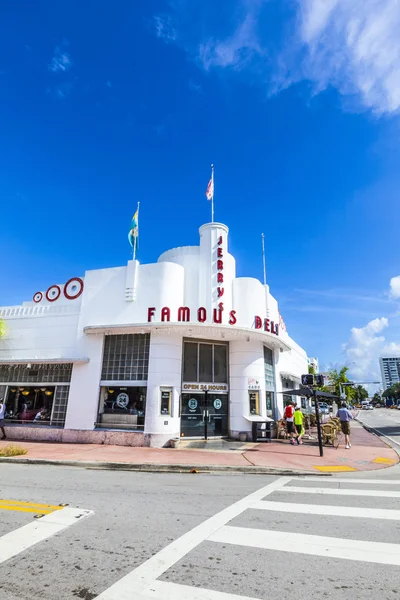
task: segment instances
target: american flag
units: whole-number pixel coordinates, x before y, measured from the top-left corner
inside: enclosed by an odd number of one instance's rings
[[[214,193],[214,184],[213,177],[211,177],[208,184],[206,192],[206,196],[209,201],[210,201],[213,199]]]

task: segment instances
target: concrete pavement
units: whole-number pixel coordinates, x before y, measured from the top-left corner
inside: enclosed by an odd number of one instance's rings
[[[0,501],[0,600],[129,600],[266,600],[272,597],[306,600],[312,595],[333,600],[366,600],[378,596],[386,600],[396,599],[400,592],[398,570],[400,564],[399,523],[400,477],[394,475],[398,467],[384,471],[335,476],[330,478],[250,477],[245,475],[207,474],[157,474],[90,470],[29,465],[0,464],[2,497],[16,501],[57,506],[62,503],[91,511],[89,516],[32,545],[31,534],[23,536],[29,547],[10,559],[1,560],[3,550],[21,539],[22,528],[35,523],[32,514],[2,510]]]
[[[211,442],[212,450],[191,448],[177,449],[161,449],[103,445],[61,444],[29,442],[19,444],[28,450],[28,455],[18,458],[0,459],[3,462],[49,462],[55,464],[77,465],[110,468],[126,468],[155,471],[160,470],[189,470],[193,468],[203,470],[233,470],[260,473],[319,473],[349,472],[377,470],[398,464],[399,457],[382,439],[368,432],[359,423],[352,423],[352,446],[350,450],[345,450],[343,436],[339,437],[339,447],[324,446],[324,457],[320,459],[318,446],[315,437],[312,442],[305,440],[302,446],[291,446],[287,440],[281,440],[270,443],[249,444],[225,443],[225,449],[216,450]],[[4,446],[6,442],[0,442],[0,448]]]

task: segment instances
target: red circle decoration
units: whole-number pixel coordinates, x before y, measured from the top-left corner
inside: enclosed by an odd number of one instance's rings
[[[36,292],[33,297],[33,301],[36,303],[40,303],[43,298],[43,293],[41,292]]]
[[[46,292],[46,298],[49,302],[53,302],[55,301],[59,298],[61,294],[61,290],[60,286],[56,285],[51,285]]]
[[[64,295],[67,299],[72,300],[76,299],[82,294],[84,287],[84,283],[82,279],[78,277],[73,277],[66,282],[64,286]],[[78,289],[74,291],[74,287]],[[70,291],[69,289],[70,286]]]

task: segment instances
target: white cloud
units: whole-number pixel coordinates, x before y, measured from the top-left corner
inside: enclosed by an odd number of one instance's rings
[[[331,85],[335,87],[344,95],[357,95],[365,107],[378,114],[397,112],[400,108],[400,45],[399,41],[400,21],[400,0],[298,0],[299,8],[299,36],[306,49],[301,78],[309,79],[315,83],[319,92]]]
[[[397,277],[393,277],[390,281],[390,297],[396,299],[400,299],[400,276],[395,276]]]
[[[219,40],[211,38],[200,44],[198,54],[198,60],[206,71],[213,67],[229,67],[240,70],[245,67],[254,56],[263,54],[263,50],[258,40],[256,31],[257,25],[256,15],[254,10],[250,10],[231,36]]]
[[[177,30],[173,25],[173,21],[171,17],[167,15],[162,16],[160,15],[154,17],[154,22],[156,35],[164,41],[168,43],[176,41],[177,37]]]
[[[49,66],[49,70],[55,73],[60,72],[65,72],[69,70],[72,65],[71,57],[68,53],[63,51],[60,47],[57,46],[54,51],[52,60]]]
[[[346,358],[346,362],[349,366],[349,372],[352,378],[357,381],[365,381],[380,380],[379,363],[379,358],[385,350],[385,337],[379,334],[389,325],[388,318],[382,317],[370,321],[365,327],[359,328],[352,328],[349,341],[344,347]]]

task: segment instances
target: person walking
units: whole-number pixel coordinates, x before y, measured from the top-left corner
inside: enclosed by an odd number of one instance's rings
[[[336,416],[340,419],[342,433],[344,434],[345,438],[345,448],[347,449],[351,448],[350,433],[350,422],[353,418],[353,416],[349,410],[347,409],[346,402],[342,402],[341,407],[337,412]]]
[[[4,425],[5,427],[5,414],[6,406],[4,401],[3,398],[0,398],[0,428],[2,432],[3,436],[1,439],[6,439],[6,435]]]
[[[294,436],[295,432],[294,423],[294,403],[292,402],[286,406],[284,413],[284,417],[286,424],[287,433],[289,434],[290,440],[291,445],[294,445]]]
[[[293,417],[294,421],[294,425],[296,429],[297,435],[297,436],[296,440],[298,445],[303,444],[302,439],[303,434],[304,436],[304,424],[303,426],[304,416],[302,412],[301,413],[301,408],[298,406],[296,406]]]

